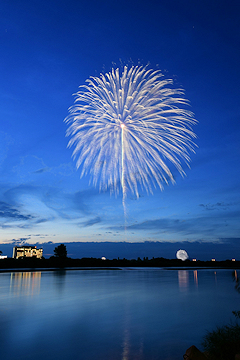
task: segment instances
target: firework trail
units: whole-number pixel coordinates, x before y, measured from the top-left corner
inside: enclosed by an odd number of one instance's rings
[[[92,77],[86,81],[86,85],[80,86],[80,90],[76,93],[75,105],[69,109],[69,114],[65,120],[69,125],[66,136],[71,136],[68,146],[74,146],[73,157],[76,161],[77,168],[81,167],[81,177],[90,173],[92,183],[99,186],[100,190],[108,189],[117,194],[122,193],[124,209],[127,193],[132,192],[139,198],[139,189],[144,189],[152,194],[154,186],[162,189],[164,183],[175,182],[169,166],[173,164],[183,177],[184,173],[182,162],[189,164],[190,159],[189,152],[194,151],[195,145],[192,140],[195,136],[192,127],[196,122],[193,113],[185,108],[188,102],[184,97],[184,91],[180,89],[174,89],[172,86],[173,80],[165,79],[160,71],[155,71],[142,66],[125,66],[121,73],[118,68],[98,77]]]

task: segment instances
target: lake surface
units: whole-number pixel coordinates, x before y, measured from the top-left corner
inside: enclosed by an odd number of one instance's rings
[[[240,295],[235,288],[238,272],[230,270],[182,270],[144,269],[137,268],[117,270],[69,270],[60,272],[46,271],[0,273],[0,344],[1,358],[5,360],[25,359],[38,360],[175,360],[181,359],[187,348],[194,344],[201,349],[201,341],[206,331],[235,320],[231,310],[240,310]]]

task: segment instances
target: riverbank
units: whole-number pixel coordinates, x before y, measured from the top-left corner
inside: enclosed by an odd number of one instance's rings
[[[25,258],[21,259],[8,258],[0,260],[0,272],[12,270],[18,271],[28,271],[32,269],[46,270],[63,269],[110,269],[133,268],[159,268],[180,270],[189,269],[193,270],[204,269],[240,269],[240,261],[234,261],[230,260],[222,261],[192,261],[188,260],[184,261],[177,259],[153,258],[149,260],[148,258],[140,259],[111,259],[91,258],[73,259],[69,258],[61,259],[56,257],[52,257],[48,259]]]

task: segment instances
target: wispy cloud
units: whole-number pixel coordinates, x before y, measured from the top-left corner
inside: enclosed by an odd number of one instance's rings
[[[26,242],[30,240],[30,237],[26,237],[24,238],[12,239],[7,241],[6,243],[18,246],[21,245],[25,244]]]
[[[218,203],[210,204],[212,203],[204,204],[200,204],[198,205],[206,210],[217,210],[215,209],[219,210],[221,209],[222,210],[228,210],[230,206],[234,205],[236,205],[232,203],[216,202]]]
[[[11,205],[4,202],[0,201],[0,217],[3,218],[14,220],[29,220],[34,218],[34,216],[27,214],[21,214],[19,210],[15,207],[11,206]]]
[[[152,220],[148,220],[126,226],[126,229],[129,231],[133,230],[138,231],[150,232],[156,234],[173,234],[190,235],[196,237],[201,235],[208,236],[212,236],[214,233],[217,237],[227,233],[227,232],[231,233],[232,230],[235,231],[235,229],[238,225],[240,215],[240,211],[228,211],[215,214],[217,213],[211,212],[211,216],[207,215],[201,216],[191,217],[186,217],[185,219],[175,218],[159,218]],[[108,228],[111,230],[118,230],[123,231],[123,227],[112,226]]]
[[[46,168],[42,168],[33,172],[35,174],[39,174],[50,171],[51,169],[48,167],[44,167]]]
[[[89,220],[81,223],[78,225],[81,227],[87,227],[92,226],[96,224],[101,222],[101,218],[100,217],[96,217],[94,218]]]

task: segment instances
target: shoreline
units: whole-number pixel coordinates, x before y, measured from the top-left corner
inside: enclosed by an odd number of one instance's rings
[[[30,267],[32,268],[18,268],[4,269],[0,269],[0,275],[1,273],[12,272],[40,272],[45,271],[43,272],[50,271],[64,271],[83,270],[123,270],[120,268],[115,268],[105,267],[107,268],[101,267],[76,267],[78,268],[73,267],[59,268],[60,267],[48,268],[34,268]]]
[[[137,266],[129,267],[131,266],[125,267],[105,267],[93,266],[91,267],[52,267],[46,268],[36,267],[12,268],[8,268],[0,269],[0,274],[2,273],[21,272],[45,272],[49,271],[52,272],[59,271],[57,272],[74,271],[83,271],[88,270],[86,271],[92,270],[96,271],[101,270],[110,270],[114,271],[131,270],[166,270],[171,271],[169,270],[176,271],[182,270],[186,271],[190,270],[194,271],[205,270],[240,270],[240,268],[236,267],[135,267]]]

